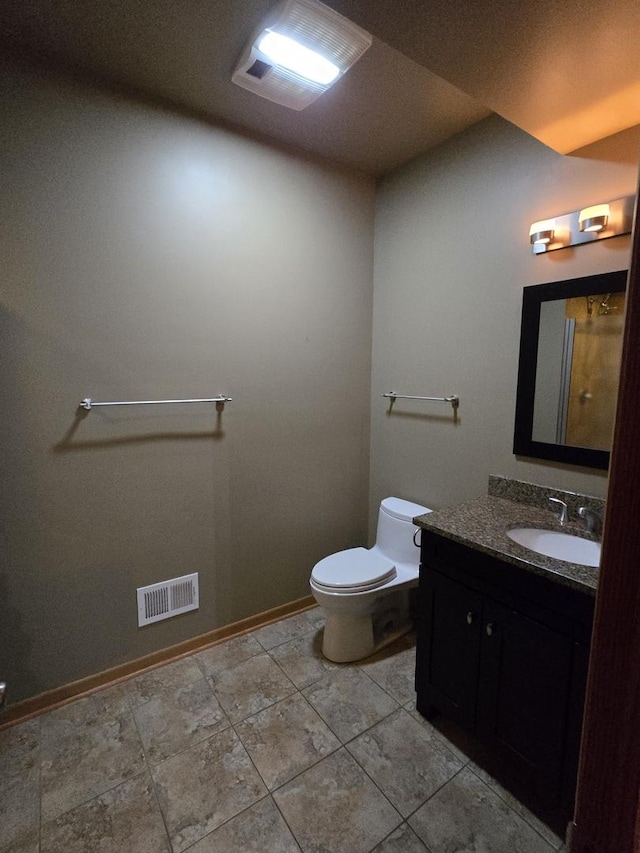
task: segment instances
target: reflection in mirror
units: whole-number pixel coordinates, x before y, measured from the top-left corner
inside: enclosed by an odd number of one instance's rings
[[[620,367],[625,293],[604,293],[545,302],[541,304],[534,407],[533,440],[605,450],[610,450]]]
[[[607,468],[613,427],[621,359],[625,298],[626,270],[532,287],[524,289],[514,453],[601,468]]]

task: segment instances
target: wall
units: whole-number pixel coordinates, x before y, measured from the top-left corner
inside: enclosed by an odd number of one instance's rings
[[[361,543],[366,538],[369,449],[369,400],[374,185],[372,179],[304,159],[181,115],[51,78],[6,69],[3,78],[3,273],[0,289],[2,420],[0,435],[2,475],[0,599],[0,671],[15,701],[306,595],[312,563],[333,550]],[[200,610],[138,630],[135,588],[194,571],[200,572]],[[220,418],[209,405],[78,410],[80,399],[123,400],[206,397],[220,392],[233,396]]]
[[[515,457],[512,453],[522,287],[628,267],[630,238],[624,237],[534,257],[527,242],[530,222],[636,192],[638,150],[631,136],[613,138],[611,160],[605,143],[578,157],[562,157],[494,115],[384,178],[378,189],[375,238],[370,521],[380,498],[391,493],[438,508],[485,493],[489,473],[604,496],[606,473]],[[392,390],[400,393],[439,396],[455,393],[460,396],[459,421],[455,426],[448,404],[396,403],[392,415],[380,394]]]

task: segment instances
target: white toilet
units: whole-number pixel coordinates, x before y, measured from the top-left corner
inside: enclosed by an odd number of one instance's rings
[[[364,658],[397,639],[411,628],[408,589],[417,585],[419,570],[419,549],[414,541],[414,534],[418,529],[411,520],[416,516],[431,512],[429,508],[394,497],[389,497],[382,500],[379,510],[376,543],[371,549],[353,548],[334,553],[318,562],[312,570],[310,585],[314,598],[325,612],[325,625],[322,651],[325,657],[335,662],[348,662]]]

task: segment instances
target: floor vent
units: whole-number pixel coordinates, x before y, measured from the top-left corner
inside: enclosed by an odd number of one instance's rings
[[[138,616],[138,623],[139,627],[172,617],[182,613],[197,609],[199,605],[198,573],[188,575],[136,589],[137,590]]]

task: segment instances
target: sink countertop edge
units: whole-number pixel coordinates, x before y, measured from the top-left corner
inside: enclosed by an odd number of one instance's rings
[[[598,579],[598,568],[590,567],[544,556],[516,543],[506,535],[506,531],[516,527],[528,527],[570,534],[596,542],[596,537],[588,535],[580,524],[570,522],[563,526],[559,525],[554,512],[494,496],[483,496],[456,505],[414,518],[414,523],[423,529],[435,533],[560,584],[584,593],[595,595]]]

